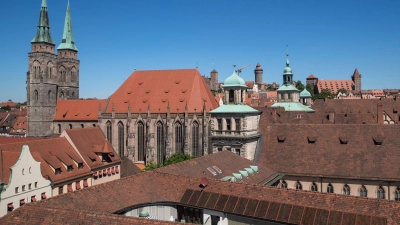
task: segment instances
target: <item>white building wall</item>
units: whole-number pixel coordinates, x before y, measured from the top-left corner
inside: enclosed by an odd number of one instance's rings
[[[31,154],[28,146],[24,145],[20,156],[18,160],[15,165],[10,168],[10,176],[8,184],[4,186],[4,190],[1,192],[0,211],[0,216],[7,214],[8,204],[13,203],[14,210],[20,206],[20,202],[23,198],[26,203],[30,203],[33,195],[37,199],[35,200],[40,201],[43,193],[48,197],[51,197],[51,182],[43,177],[41,173],[40,162],[35,161]]]

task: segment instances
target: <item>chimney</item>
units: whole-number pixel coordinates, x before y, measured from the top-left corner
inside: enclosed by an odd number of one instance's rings
[[[333,123],[335,122],[334,117],[334,110],[330,110],[332,111],[329,111],[329,121]]]
[[[377,124],[383,124],[383,113],[382,104],[380,101],[377,105]]]

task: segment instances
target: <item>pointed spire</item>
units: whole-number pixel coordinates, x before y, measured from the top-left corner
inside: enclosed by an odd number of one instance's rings
[[[70,12],[70,5],[68,0],[68,2],[66,14],[64,26],[64,29],[62,39],[62,43],[58,46],[57,50],[66,49],[76,51],[78,51],[78,49],[75,45],[74,40],[74,38],[72,26],[72,22]]]
[[[55,45],[55,43],[51,37],[49,20],[48,15],[47,0],[42,0],[42,2],[40,14],[39,19],[36,36],[32,39],[31,43],[36,43],[41,42],[50,44]]]
[[[289,67],[289,62],[288,55],[289,57],[288,48],[288,44],[287,46],[287,53],[286,54],[287,58],[286,63],[286,67]]]

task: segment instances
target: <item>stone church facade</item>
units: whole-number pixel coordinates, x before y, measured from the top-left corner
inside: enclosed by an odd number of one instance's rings
[[[28,55],[29,60],[27,76],[27,107],[28,111],[27,116],[27,136],[49,136],[53,134],[53,121],[56,111],[57,100],[62,99],[79,99],[79,66],[80,62],[77,58],[78,50],[74,42],[69,3],[67,8],[62,43],[57,47],[58,55],[55,54],[55,43],[51,36],[48,12],[47,1],[43,0],[41,7],[37,32],[31,43],[32,46],[31,51]]]

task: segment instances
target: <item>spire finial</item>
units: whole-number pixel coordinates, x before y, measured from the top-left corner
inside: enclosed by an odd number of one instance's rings
[[[215,71],[215,63],[213,61],[213,68]]]
[[[286,51],[287,49],[286,54],[287,57],[286,66],[289,67],[289,62],[288,55],[289,57],[288,49],[288,45],[286,45],[287,48]]]
[[[47,8],[47,0],[42,0],[42,4],[41,6],[43,9],[43,7]]]
[[[65,20],[64,26],[64,29],[62,39],[62,43],[58,46],[58,50],[62,49],[66,49],[71,50],[78,51],[78,49],[75,45],[74,41],[74,37],[73,33],[71,16],[70,9],[70,5],[69,0],[68,1]]]

